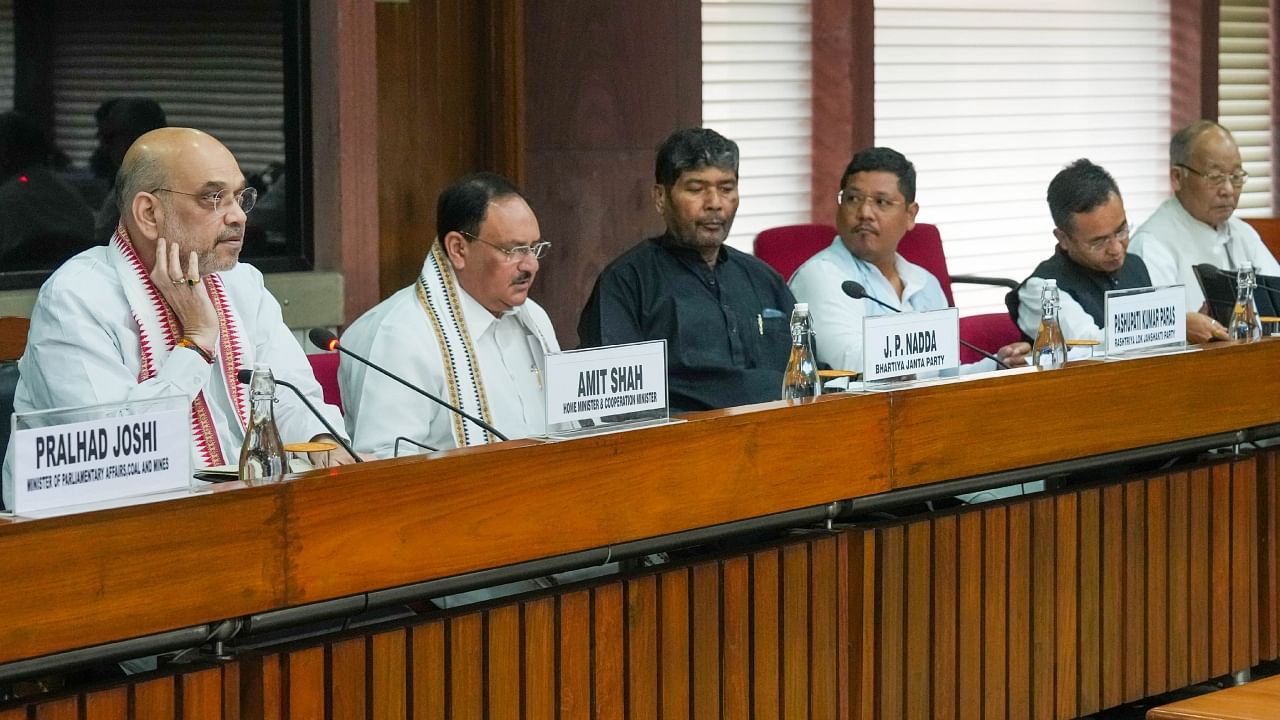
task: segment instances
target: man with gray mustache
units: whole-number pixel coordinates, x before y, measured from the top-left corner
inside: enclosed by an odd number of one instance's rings
[[[560,350],[549,317],[528,295],[542,256],[550,244],[542,240],[537,219],[519,190],[507,178],[491,173],[478,173],[458,179],[441,193],[437,205],[437,237],[430,247],[419,279],[361,316],[342,336],[343,346],[482,419],[512,439],[545,433],[545,398],[540,370],[544,354]],[[463,417],[411,393],[385,376],[345,357],[340,360],[339,379],[353,445],[360,451],[384,457],[436,448],[461,447],[495,442],[496,438]]]
[[[789,317],[795,301],[780,275],[761,260],[724,244],[738,207],[738,146],[709,128],[678,129],[658,150],[652,199],[667,228],[663,235],[645,240],[609,264],[600,275],[580,319],[578,330],[583,347],[666,339],[670,408],[679,411],[703,410],[778,400],[790,349]]]

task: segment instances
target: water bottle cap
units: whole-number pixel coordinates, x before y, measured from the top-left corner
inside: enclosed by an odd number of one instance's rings
[[[798,303],[800,302],[794,304],[793,309],[800,312],[807,313],[808,311],[808,303]]]
[[[266,371],[270,370],[269,364],[262,362],[254,362],[254,371]]]
[[[1249,261],[1241,262],[1240,269],[1246,271],[1253,271],[1253,264]]]
[[[1044,286],[1048,288],[1056,288],[1057,284],[1056,279],[1049,278],[1044,280]]]

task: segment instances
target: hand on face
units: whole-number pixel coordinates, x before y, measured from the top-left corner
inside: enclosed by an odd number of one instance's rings
[[[155,263],[150,274],[151,281],[173,311],[183,329],[184,335],[210,351],[216,348],[219,338],[219,328],[217,316],[200,273],[199,260],[195,251],[189,252],[185,271],[182,262],[181,252],[178,244],[162,237],[157,240]]]

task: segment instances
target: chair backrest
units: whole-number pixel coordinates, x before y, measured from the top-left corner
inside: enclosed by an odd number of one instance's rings
[[[308,354],[307,357],[312,367],[313,373],[322,390],[324,401],[341,409],[343,408],[338,378],[339,353],[334,352]]]
[[[788,280],[798,267],[819,251],[831,244],[837,232],[833,226],[818,224],[802,224],[777,227],[764,230],[757,235],[753,244],[753,251],[755,255],[779,272],[783,278]]]
[[[18,360],[25,350],[30,322],[27,317],[0,317],[0,361],[7,360]]]
[[[924,223],[916,223],[913,229],[904,235],[898,247],[898,253],[910,262],[920,266],[935,276],[941,286],[949,306],[955,307],[952,286],[941,239],[937,226]]]

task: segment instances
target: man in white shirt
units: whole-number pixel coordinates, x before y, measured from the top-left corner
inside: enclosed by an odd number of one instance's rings
[[[1280,265],[1267,249],[1254,229],[1233,215],[1248,174],[1243,170],[1240,151],[1229,131],[1216,123],[1201,119],[1177,132],[1170,142],[1170,177],[1174,193],[1133,235],[1130,252],[1143,257],[1155,285],[1184,284],[1189,308],[1201,308],[1205,298],[1193,270],[1196,264],[1208,263],[1224,270],[1234,271],[1244,262],[1251,262],[1258,274],[1280,276]]]
[[[248,389],[237,380],[238,371],[264,362],[276,376],[298,385],[335,426],[341,419],[337,409],[325,404],[301,347],[283,323],[279,305],[265,289],[260,271],[238,261],[248,212],[257,194],[246,182],[233,155],[217,139],[192,128],[162,128],[141,136],[126,154],[115,187],[121,221],[108,245],[91,248],[64,263],[41,288],[33,313],[14,403],[16,413],[181,395],[191,399],[191,429],[197,467],[237,463],[249,414]],[[285,443],[328,438],[321,422],[294,396],[282,392],[274,414]],[[345,452],[337,452],[335,462],[351,462]],[[10,473],[11,451],[6,458],[6,476]]]
[[[842,283],[848,279],[861,283],[869,296],[908,313],[942,309],[949,306],[938,280],[928,271],[904,259],[896,250],[903,236],[914,227],[918,207],[915,198],[916,173],[913,165],[903,155],[889,148],[871,148],[858,152],[845,170],[837,199],[836,222],[838,235],[829,246],[804,263],[791,278],[789,285],[798,302],[808,302],[817,340],[817,360],[838,369],[861,371],[863,367],[863,318],[892,312],[870,299],[853,299],[843,292]],[[1015,343],[1001,348],[996,355],[1008,365],[1021,364],[1030,347],[1026,343]],[[976,371],[996,368],[989,360],[974,364]]]
[[[1053,232],[1057,245],[1053,256],[1038,265],[1020,287],[1007,295],[1006,301],[1015,322],[1026,337],[1033,339],[1037,335],[1042,312],[1041,301],[1046,278],[1055,280],[1060,291],[1059,322],[1065,338],[1104,341],[1105,292],[1150,287],[1152,282],[1143,258],[1127,252],[1130,228],[1118,185],[1106,170],[1086,159],[1079,159],[1059,172],[1049,184],[1047,200],[1055,228]],[[1206,315],[1191,311],[1187,316],[1188,340],[1202,342],[1214,337],[1226,339],[1226,329]]]
[[[437,202],[437,233],[417,282],[401,290],[359,318],[343,335],[343,346],[481,419],[512,439],[545,433],[545,403],[540,368],[544,354],[560,350],[547,313],[527,296],[548,243],[541,240],[539,223],[523,197],[508,179],[488,172],[463,177],[443,191]],[[412,392],[364,365],[343,356],[338,374],[350,432],[356,449],[383,457],[422,451],[422,447],[447,448],[482,444],[497,440],[477,424]]]

